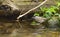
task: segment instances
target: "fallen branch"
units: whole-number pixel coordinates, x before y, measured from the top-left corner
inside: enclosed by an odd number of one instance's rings
[[[42,3],[35,7],[29,10],[25,13],[21,15],[20,14],[17,18],[17,20],[20,20],[18,19],[24,16],[34,10],[38,8],[43,5],[43,4],[47,2],[47,0],[43,1]]]
[[[3,1],[3,5],[4,4],[6,3],[8,5],[12,7],[12,10],[19,10],[19,7],[14,4],[11,0],[5,0],[5,3]]]

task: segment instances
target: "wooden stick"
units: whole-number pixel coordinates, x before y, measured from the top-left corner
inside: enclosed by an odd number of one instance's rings
[[[19,8],[12,2],[10,1],[12,0],[5,0],[9,3],[7,5],[11,6],[13,10],[19,10]]]
[[[35,7],[29,10],[25,13],[21,15],[20,14],[17,18],[17,20],[20,20],[18,19],[24,16],[34,10],[38,8],[43,5],[43,4],[47,2],[47,0],[43,1],[42,3]]]

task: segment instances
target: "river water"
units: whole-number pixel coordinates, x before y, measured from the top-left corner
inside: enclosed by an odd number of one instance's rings
[[[37,29],[27,28],[27,25],[25,28],[23,25],[23,29],[21,26],[19,29],[17,25],[19,24],[15,22],[11,23],[13,22],[0,22],[0,37],[60,37],[60,32],[56,31],[52,31],[48,29]]]

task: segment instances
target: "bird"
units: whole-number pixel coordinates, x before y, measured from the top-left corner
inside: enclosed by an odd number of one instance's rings
[[[47,19],[48,18],[44,18],[39,16],[33,16],[35,17],[31,17],[37,22],[42,23],[46,21]]]

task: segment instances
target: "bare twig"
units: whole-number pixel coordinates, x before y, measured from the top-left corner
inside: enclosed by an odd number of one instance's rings
[[[21,15],[20,14],[17,18],[17,20],[22,17],[34,10],[38,8],[43,5],[43,4],[47,2],[47,0],[43,1],[42,3],[35,7],[29,10],[25,13]]]

